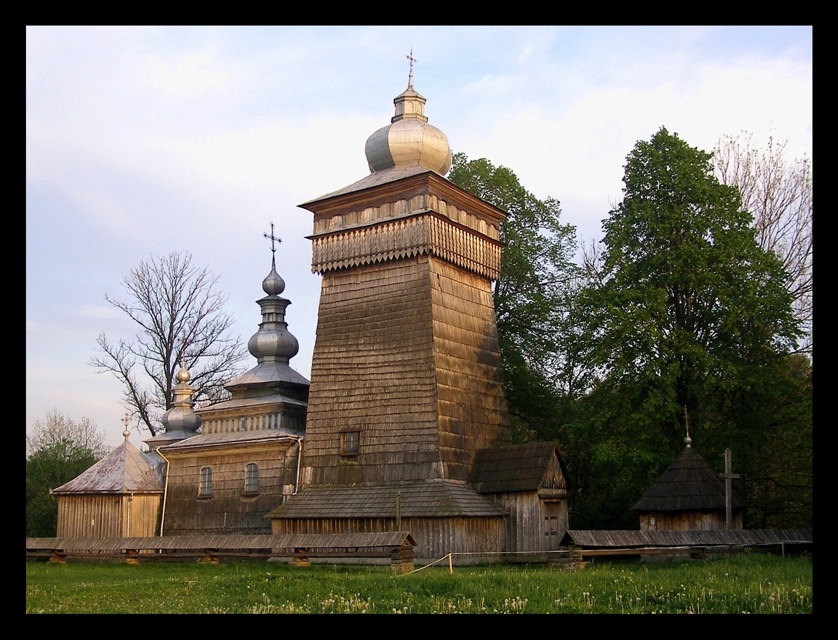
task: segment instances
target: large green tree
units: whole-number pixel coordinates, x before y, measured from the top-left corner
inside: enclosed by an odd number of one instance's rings
[[[599,371],[599,381],[583,401],[585,420],[577,423],[567,439],[578,473],[576,513],[585,512],[584,521],[573,526],[637,526],[629,507],[679,452],[688,433],[701,453],[714,462],[728,446],[746,470],[755,471],[749,452],[766,442],[768,431],[760,428],[752,413],[742,413],[761,395],[774,393],[781,385],[783,365],[800,334],[783,265],[775,253],[759,247],[751,214],[744,210],[738,189],[720,183],[714,176],[710,156],[662,128],[650,140],[638,142],[626,159],[623,198],[605,222],[600,262],[586,264],[590,282],[580,293],[576,322],[583,327],[589,363]]]
[[[566,400],[584,386],[578,380],[578,361],[573,358],[573,327],[568,324],[574,291],[580,274],[578,267],[573,261],[576,244],[576,228],[560,221],[560,201],[550,197],[541,200],[523,187],[514,173],[506,167],[496,166],[486,159],[469,160],[465,154],[456,153],[448,176],[449,180],[473,194],[505,211],[507,216],[500,226],[500,238],[503,243],[501,273],[494,287],[494,300],[507,396],[517,437],[523,439],[556,437],[556,424],[568,419],[565,414],[573,408]]]
[[[46,416],[44,421],[36,421],[33,432],[26,436],[26,537],[52,537],[56,535],[57,525],[57,502],[49,492],[81,474],[107,453],[103,435],[87,417],[77,422],[53,409]]]

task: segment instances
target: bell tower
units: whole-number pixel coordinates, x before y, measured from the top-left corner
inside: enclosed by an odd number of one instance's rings
[[[299,206],[313,212],[312,271],[322,276],[316,340],[313,353],[305,442],[300,487],[359,485],[437,480],[466,481],[478,450],[511,440],[491,286],[499,274],[501,255],[499,224],[506,214],[444,179],[452,158],[446,135],[429,123],[424,111],[426,99],[413,88],[412,57],[411,70],[407,89],[394,99],[395,113],[390,124],[374,132],[366,142],[366,155],[371,174],[357,182]]]

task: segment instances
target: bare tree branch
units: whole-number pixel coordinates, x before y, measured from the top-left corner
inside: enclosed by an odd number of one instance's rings
[[[762,248],[774,252],[781,260],[787,275],[787,287],[793,298],[795,314],[807,336],[799,347],[800,352],[812,354],[812,301],[813,201],[811,161],[804,157],[787,162],[785,155],[787,141],[779,142],[770,137],[766,149],[754,149],[751,133],[744,132],[738,136],[724,136],[713,151],[713,160],[716,173],[721,181],[739,189],[743,202],[743,208],[752,213],[758,240]]]
[[[242,371],[237,365],[248,355],[239,338],[227,334],[233,323],[232,317],[223,311],[228,297],[217,289],[218,279],[205,268],[193,267],[190,254],[172,253],[165,257],[144,261],[123,278],[122,284],[130,297],[129,301],[119,300],[106,295],[105,299],[131,319],[140,329],[131,340],[121,339],[111,343],[102,333],[97,340],[100,355],[92,358],[90,364],[102,372],[112,373],[124,385],[123,404],[154,435],[160,430],[159,421],[174,399],[175,376],[182,362],[190,371],[194,402],[199,405],[225,398],[224,384]]]

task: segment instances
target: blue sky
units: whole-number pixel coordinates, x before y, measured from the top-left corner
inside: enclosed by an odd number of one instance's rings
[[[236,318],[234,333],[245,344],[258,327],[261,283],[270,268],[270,244],[263,236],[273,223],[282,242],[277,249],[277,270],[286,282],[289,328],[301,345],[291,365],[308,378],[315,335],[320,279],[310,272],[312,215],[297,206],[369,175],[363,148],[368,136],[391,120],[394,97],[407,87],[409,50],[415,55],[414,86],[427,100],[426,116],[446,134],[453,150],[511,168],[528,191],[560,200],[564,222],[574,225],[582,242],[600,238],[602,221],[621,198],[623,164],[637,140],[648,140],[662,125],[695,147],[710,151],[722,136],[748,132],[763,147],[770,136],[786,141],[789,158],[812,157],[813,42],[811,26],[608,26],[399,26],[219,27],[29,26],[26,31],[26,340],[27,432],[53,408],[75,420],[90,418],[113,446],[122,440],[121,384],[90,366],[100,332],[112,339],[134,336],[136,329],[104,296],[127,300],[121,279],[143,260],[177,251],[191,254],[195,265],[209,268],[229,297],[226,309]]]

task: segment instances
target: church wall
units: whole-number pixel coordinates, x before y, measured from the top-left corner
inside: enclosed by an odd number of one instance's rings
[[[223,448],[190,454],[176,453],[164,453],[170,461],[163,529],[165,535],[228,534],[270,534],[271,526],[265,514],[283,502],[286,497],[294,492],[297,471],[298,445],[283,445],[252,447],[227,445]],[[257,463],[259,471],[259,493],[245,494],[246,467],[250,463]],[[200,497],[201,471],[205,466],[212,469],[213,492],[209,497]]]
[[[324,274],[323,278],[316,345],[314,350],[307,422],[303,481],[305,485],[439,478],[466,480],[477,449],[511,440],[490,281],[430,256],[417,257]],[[358,456],[340,456],[340,430],[355,429],[361,432]]]

